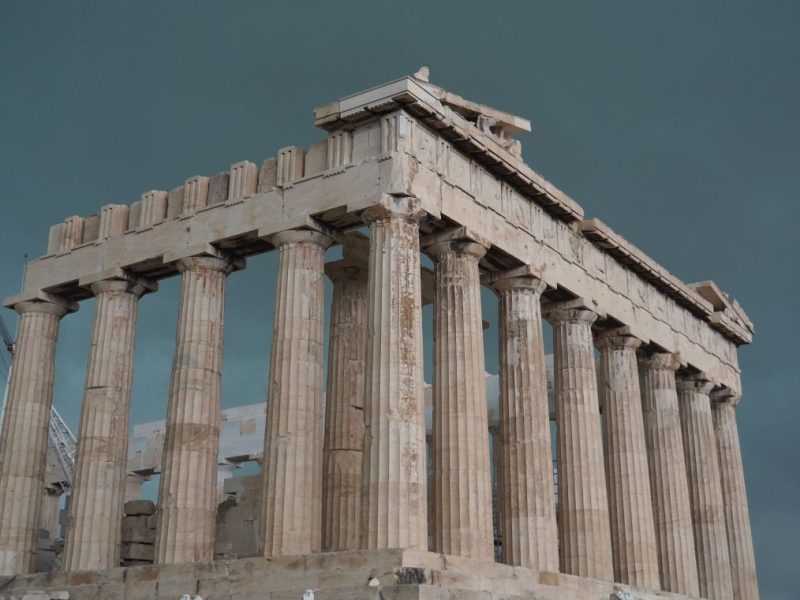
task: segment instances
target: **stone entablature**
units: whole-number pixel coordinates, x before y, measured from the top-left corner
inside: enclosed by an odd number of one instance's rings
[[[491,240],[492,247],[480,265],[488,271],[522,263],[530,265],[549,286],[545,296],[581,297],[603,317],[627,325],[640,339],[680,356],[681,362],[706,373],[714,382],[739,392],[740,388],[736,346],[752,339],[752,325],[739,306],[717,290],[723,308],[710,303],[707,295],[683,283],[596,219],[585,221],[580,207],[471,122],[425,91],[430,85],[408,77],[317,110],[317,122],[331,132],[330,137],[308,148],[289,147],[263,162],[260,169],[246,161],[233,164],[229,172],[208,177],[196,176],[169,192],[148,191],[130,207],[107,204],[99,214],[84,218],[74,216],[51,228],[48,254],[30,263],[23,292],[5,301],[8,307],[46,291],[75,300],[91,296],[87,284],[121,268],[152,279],[177,273],[177,260],[208,244],[244,257],[271,249],[268,237],[283,230],[307,226],[328,230],[338,242],[337,232],[361,223],[358,214],[367,207],[381,202],[386,194],[419,196],[428,218],[421,228],[431,231],[457,223]],[[392,110],[377,117],[373,112]]]

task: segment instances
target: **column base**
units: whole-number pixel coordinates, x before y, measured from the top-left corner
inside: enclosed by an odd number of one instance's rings
[[[389,550],[351,551],[293,556],[270,559],[261,557],[177,565],[127,567],[101,571],[23,575],[16,578],[0,578],[1,595],[19,597],[35,591],[38,600],[52,600],[68,597],[72,600],[106,599],[125,600],[176,600],[185,594],[202,596],[203,600],[302,599],[305,590],[312,590],[314,600],[550,600],[601,600],[632,597],[638,600],[687,600],[693,597],[633,588],[628,586],[556,573],[536,571],[497,563],[411,550],[393,549]]]

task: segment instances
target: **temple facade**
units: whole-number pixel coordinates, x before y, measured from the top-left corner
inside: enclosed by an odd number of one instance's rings
[[[518,133],[531,130],[528,120],[460,97],[429,82],[424,70],[323,106],[314,115],[326,138],[308,148],[285,147],[259,165],[245,160],[214,176],[193,176],[171,191],[149,191],[130,205],[105,205],[96,215],[71,217],[51,228],[46,254],[29,264],[22,292],[4,301],[19,314],[16,350],[0,447],[0,597],[39,592],[38,598],[222,598],[571,599],[689,598],[756,600],[758,591],[736,416],[742,388],[736,348],[751,341],[754,328],[741,307],[709,281],[686,285],[522,162]],[[261,451],[254,555],[221,557],[214,549],[221,495],[220,401],[226,280],[245,267],[247,257],[272,250],[279,254],[268,394]],[[158,463],[159,495],[153,520],[153,564],[121,567],[123,508],[137,482],[129,464],[129,420],[137,308],[170,275],[182,278],[176,340]],[[90,297],[97,298],[64,549],[58,573],[35,573],[38,538],[46,516],[46,442],[59,323]],[[494,417],[490,417],[484,368],[482,285],[494,291],[499,299],[499,372]],[[543,322],[553,327],[553,411],[549,408]],[[434,356],[429,429],[426,425],[423,350]],[[433,306],[434,347],[423,349],[422,306]],[[326,249],[342,245],[342,259],[325,263]],[[324,355],[324,313],[330,313],[329,352]],[[324,277],[333,283],[333,302],[325,306]],[[433,261],[432,271],[421,267],[422,253]]]

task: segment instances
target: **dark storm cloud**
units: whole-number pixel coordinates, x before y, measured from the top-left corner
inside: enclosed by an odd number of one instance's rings
[[[800,5],[792,2],[619,3],[553,4],[494,2],[413,3],[193,2],[4,3],[0,11],[0,224],[0,292],[6,297],[17,290],[23,253],[42,254],[49,225],[73,214],[90,215],[106,202],[130,203],[147,189],[171,189],[193,174],[212,174],[243,158],[259,162],[285,144],[307,145],[321,137],[312,122],[312,107],[429,65],[433,81],[460,94],[532,118],[535,132],[523,140],[526,161],[582,204],[588,217],[599,217],[687,282],[711,278],[741,301],[758,328],[754,345],[740,350],[744,390],[739,419],[763,598],[793,600],[799,596],[793,549],[800,538],[797,423],[799,417],[797,267],[800,256],[795,209],[800,180]],[[258,402],[265,396],[271,325],[275,256],[257,256],[229,279],[226,321],[224,405]],[[173,278],[141,303],[132,417],[135,422],[164,418],[179,284]],[[80,312],[63,320],[58,357],[56,403],[76,430],[94,304],[86,301]],[[497,370],[496,344],[489,333],[487,368]],[[495,303],[486,295],[485,313],[495,323]]]

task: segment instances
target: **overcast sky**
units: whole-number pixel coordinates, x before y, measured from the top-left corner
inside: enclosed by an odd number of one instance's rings
[[[534,133],[523,137],[524,159],[582,205],[686,282],[712,279],[740,301],[757,327],[753,345],[740,349],[744,394],[738,413],[762,596],[766,600],[795,600],[800,597],[796,561],[800,528],[798,316],[800,241],[796,208],[800,186],[800,2],[588,2],[584,3],[492,2],[292,2],[2,2],[0,16],[0,296],[17,292],[24,255],[43,255],[49,226],[71,215],[90,215],[107,203],[131,203],[146,189],[171,189],[192,175],[215,173],[244,158],[259,163],[285,145],[307,146],[324,135],[313,127],[313,107],[430,65],[433,82],[464,96],[532,119]],[[262,254],[228,279],[223,406],[256,403],[265,399],[276,257]],[[133,401],[133,422],[164,418],[178,297],[178,279],[172,278],[141,302]],[[76,432],[94,305],[91,300],[62,321],[54,401]],[[497,372],[495,302],[486,294],[487,370]],[[5,322],[14,327],[14,312],[4,311]]]

